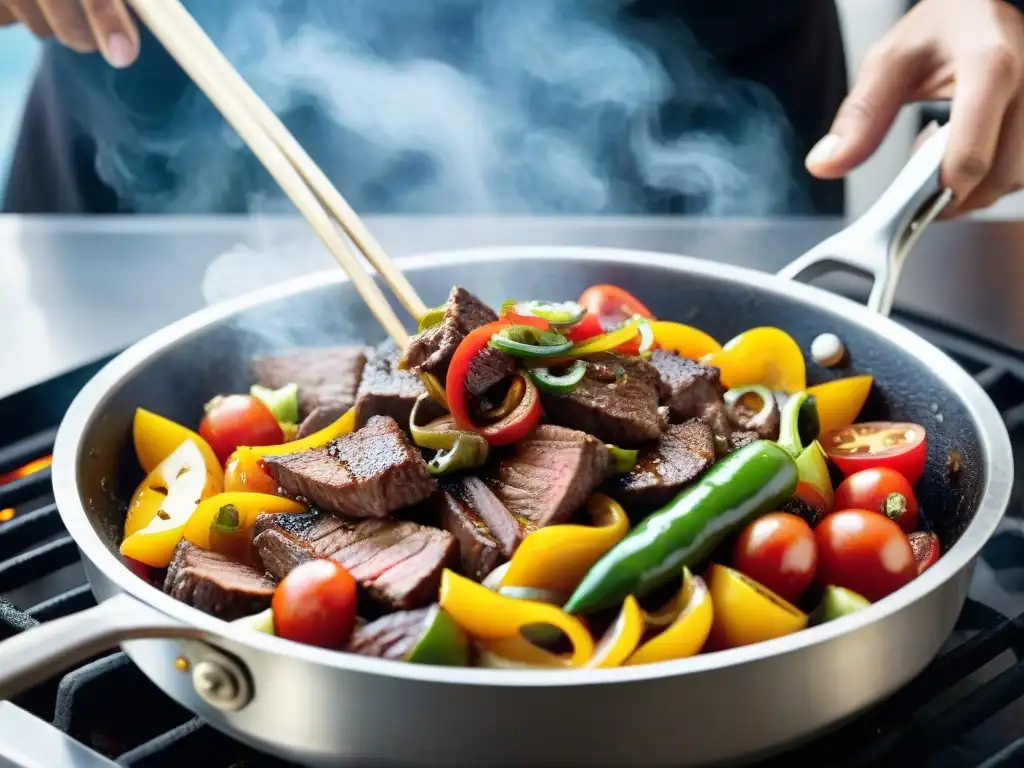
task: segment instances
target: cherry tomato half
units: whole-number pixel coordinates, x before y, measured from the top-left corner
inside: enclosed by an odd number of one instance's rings
[[[925,428],[917,424],[902,422],[868,422],[856,424],[822,435],[819,440],[829,459],[847,476],[864,469],[876,467],[886,467],[897,471],[913,484],[919,480],[924,470],[927,450]]]
[[[901,473],[886,467],[875,467],[850,474],[838,487],[835,493],[835,510],[856,509],[867,509],[885,514],[895,520],[903,531],[909,534],[916,529],[918,513],[918,502],[910,483]],[[904,511],[897,517],[893,517],[887,508],[893,503],[889,501],[890,494],[899,494],[905,501]]]
[[[261,457],[243,446],[235,450],[230,456],[225,466],[225,474],[224,487],[225,492],[244,492],[277,495],[278,491],[278,484],[266,470],[266,465]]]
[[[255,446],[276,445],[284,442],[283,431],[269,408],[258,399],[249,395],[230,395],[216,398],[207,405],[207,411],[200,424],[199,433],[209,444],[223,465],[238,446]]]
[[[622,323],[635,315],[639,315],[649,318],[653,318],[651,311],[637,299],[625,290],[611,285],[595,285],[584,291],[577,302],[586,309],[589,315],[598,318],[602,324],[606,328]]]
[[[909,534],[908,539],[917,563],[918,574],[922,573],[939,559],[940,551],[940,542],[938,536],[933,532],[918,531]]]
[[[774,512],[763,516],[749,524],[741,533],[734,547],[733,558],[734,568],[788,601],[795,602],[813,581],[817,565],[817,547],[813,531],[802,518],[784,512]]]
[[[356,615],[356,581],[344,567],[332,560],[320,559],[305,562],[289,572],[277,587],[272,598],[271,606],[276,635],[298,642],[326,648],[341,648],[348,639],[354,626]]]
[[[826,517],[815,530],[819,559],[817,577],[820,584],[839,586],[853,591],[873,602],[879,600],[908,583],[917,575],[917,564],[911,547],[906,536],[895,522],[873,511],[863,510],[845,510]]]

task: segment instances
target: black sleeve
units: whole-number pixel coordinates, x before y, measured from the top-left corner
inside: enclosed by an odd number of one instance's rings
[[[1024,14],[1024,0],[1004,0],[1016,8]]]

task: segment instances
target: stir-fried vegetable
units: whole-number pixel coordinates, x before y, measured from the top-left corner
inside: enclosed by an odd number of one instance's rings
[[[255,446],[250,448],[251,454],[258,458],[283,455],[321,448],[333,440],[355,430],[355,407],[347,411],[333,423],[318,431],[299,440],[277,445]]]
[[[428,469],[431,474],[438,476],[482,466],[486,462],[488,455],[488,441],[480,435],[470,432],[461,432],[457,437],[453,445],[449,448],[440,450],[428,463]]]
[[[815,530],[819,556],[818,578],[820,583],[841,586],[854,591],[873,602],[881,599],[912,580],[917,574],[917,564],[911,547],[906,536],[895,522],[876,512],[861,510],[847,510],[834,513],[823,520]]]
[[[649,321],[641,317],[637,317],[632,319],[615,329],[572,346],[563,356],[570,358],[583,358],[614,351],[619,351],[622,346],[638,337],[643,337],[638,347],[638,352],[646,351],[653,342],[653,335],[650,331]]]
[[[653,318],[653,313],[634,296],[622,288],[611,285],[596,285],[589,288],[581,294],[578,303],[587,310],[588,315],[598,318],[608,327],[619,324],[631,317],[638,316]]]
[[[731,388],[754,384],[789,393],[799,392],[806,388],[806,366],[801,349],[792,337],[778,328],[758,327],[747,331],[728,341],[721,350],[705,357],[702,362],[720,369],[722,383]]]
[[[663,351],[670,352],[688,359],[697,360],[718,352],[722,349],[721,345],[712,337],[700,330],[680,323],[665,321],[652,321],[650,325],[654,335],[655,345]]]
[[[280,424],[294,424],[298,422],[298,384],[290,383],[278,389],[271,389],[258,385],[253,385],[250,390],[250,394],[265,404]]]
[[[589,571],[566,605],[569,613],[589,613],[616,605],[628,594],[642,596],[679,574],[683,566],[694,566],[705,558],[729,535],[759,515],[776,508],[791,496],[796,486],[797,469],[790,455],[773,442],[753,441],[716,464],[691,486],[679,494],[666,506],[650,515]]]
[[[798,471],[798,484],[794,496],[815,511],[815,521],[832,509],[834,494],[828,469],[822,449],[815,439],[818,432],[818,420],[814,401],[804,391],[787,398],[780,417],[780,434],[778,443],[795,458]]]
[[[873,377],[866,375],[838,379],[808,388],[806,393],[815,400],[821,431],[830,432],[850,426],[856,419],[868,398],[873,382]]]
[[[587,369],[587,362],[575,359],[563,374],[554,374],[550,368],[532,368],[527,372],[533,381],[542,391],[558,394],[566,394],[573,391],[585,376]]]
[[[836,490],[835,499],[835,506],[837,510],[852,509],[863,509],[877,511],[896,521],[903,531],[909,534],[916,530],[918,514],[918,502],[912,486],[904,476],[894,470],[882,466],[857,472],[847,477]]]
[[[741,533],[734,545],[732,563],[735,568],[787,600],[795,602],[813,582],[817,566],[817,548],[813,531],[803,519],[787,513],[773,512],[752,521]]]
[[[278,636],[311,645],[328,648],[341,648],[349,637],[356,622],[356,582],[349,572],[336,561],[325,559],[315,559],[301,564],[289,572],[274,591],[271,605],[275,631]]]
[[[870,606],[870,602],[860,595],[850,590],[832,585],[824,587],[822,598],[817,607],[809,616],[809,625],[813,626],[838,619],[856,612]]]
[[[184,538],[197,546],[230,555],[237,553],[243,544],[247,549],[251,544],[254,524],[258,515],[264,512],[273,513],[297,513],[307,510],[305,505],[279,496],[259,493],[226,492],[204,499],[189,516],[183,531]],[[234,510],[234,530],[228,530],[222,525],[218,526],[223,510]],[[235,541],[221,541],[220,546],[214,531]]]
[[[137,408],[133,420],[133,443],[138,460],[144,472],[150,473],[185,441],[190,440],[194,443],[204,458],[207,470],[216,483],[223,481],[223,471],[221,463],[207,442],[197,433],[175,422],[142,408]]]
[[[268,473],[263,459],[251,448],[239,447],[229,458],[224,469],[224,491],[274,495],[278,493],[278,484]]]
[[[494,333],[487,345],[509,355],[522,358],[550,358],[560,356],[572,348],[572,342],[555,331],[539,329],[526,325],[510,325]]]
[[[587,312],[586,308],[575,302],[560,302],[532,301],[518,302],[509,300],[503,303],[500,314],[504,316],[532,316],[540,318],[548,322],[554,328],[565,328],[573,326],[579,323]]]
[[[616,475],[622,475],[627,474],[633,470],[636,464],[640,452],[636,449],[624,449],[610,444],[606,446],[609,452],[610,464],[610,471]]]
[[[918,531],[911,533],[908,537],[917,565],[919,575],[926,570],[938,560],[940,553],[940,540],[935,532]]]
[[[727,649],[761,642],[797,632],[807,626],[808,616],[787,601],[751,579],[732,569],[719,564],[713,564],[708,573],[708,586],[714,608],[714,619],[709,641],[710,648]]]
[[[618,616],[602,638],[596,645],[593,655],[586,666],[590,668],[612,668],[622,666],[633,655],[641,640],[645,629],[644,614],[636,599],[631,595],[626,597]]]
[[[260,400],[250,395],[217,396],[206,405],[206,413],[200,424],[199,433],[209,444],[220,461],[225,463],[238,446],[263,446],[280,444],[285,439],[281,427],[271,410]]]
[[[830,460],[847,476],[861,470],[876,467],[886,467],[897,471],[915,485],[924,471],[927,453],[925,428],[917,424],[893,422],[869,422],[858,424],[822,435],[821,442]]]
[[[628,660],[627,665],[638,665],[687,658],[700,652],[707,641],[713,624],[714,608],[705,580],[691,574],[688,568],[683,568],[683,585],[675,598],[659,611],[645,616],[648,627],[658,631],[655,635],[640,646]]]

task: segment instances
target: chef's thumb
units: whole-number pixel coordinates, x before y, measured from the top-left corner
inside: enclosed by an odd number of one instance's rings
[[[873,51],[867,55],[851,91],[840,107],[828,134],[818,141],[804,160],[808,171],[819,178],[840,178],[865,161],[879,147],[904,103],[907,94],[909,67],[895,61],[896,54]]]

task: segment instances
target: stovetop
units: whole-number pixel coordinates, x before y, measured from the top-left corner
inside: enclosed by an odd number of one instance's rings
[[[953,633],[932,666],[887,701],[833,732],[761,764],[772,768],[800,764],[846,768],[894,763],[928,768],[1003,767],[1024,764],[1024,468],[1017,466],[1017,483],[1007,518],[982,552],[968,599]],[[208,768],[286,768],[286,763],[250,749],[202,723],[158,690],[121,652],[105,655],[52,679],[8,703],[0,702],[0,766],[96,768],[113,765],[150,768],[198,763]],[[102,360],[0,400],[0,640],[36,624],[94,605],[74,544],[63,527],[52,499],[47,461],[57,422],[76,392],[98,368]],[[1009,428],[1018,463],[1024,455],[1024,356],[1013,355],[965,334],[948,332],[915,316],[901,314],[897,319],[943,348],[977,378],[999,407]],[[8,474],[31,462],[30,470],[15,478]]]

